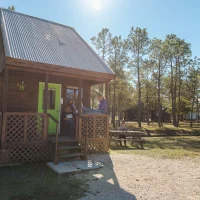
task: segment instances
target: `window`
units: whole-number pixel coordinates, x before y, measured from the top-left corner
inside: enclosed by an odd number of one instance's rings
[[[47,109],[53,109],[51,110],[55,109],[55,102],[56,90],[51,88],[49,88],[48,91],[48,102]],[[44,102],[45,90],[43,90],[43,110],[44,108]]]

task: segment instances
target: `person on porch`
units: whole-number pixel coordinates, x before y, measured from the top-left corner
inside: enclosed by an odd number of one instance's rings
[[[102,96],[104,95],[99,93],[97,97],[99,101],[99,105],[98,109],[96,109],[85,107],[82,103],[82,113],[85,114],[106,114],[107,112],[107,102],[104,96]]]
[[[75,113],[76,113],[76,107],[74,102],[75,101],[71,99],[69,102],[70,107],[72,112]]]
[[[66,135],[71,137],[75,137],[75,115],[73,111],[72,113],[71,106],[69,105],[67,105],[64,112],[63,111],[62,118],[63,122],[64,120],[63,126],[62,135]]]

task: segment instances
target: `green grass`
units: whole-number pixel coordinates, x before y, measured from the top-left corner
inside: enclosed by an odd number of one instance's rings
[[[83,196],[86,191],[87,191],[88,187],[86,183],[80,180],[73,178],[68,175],[64,175],[60,176],[56,174],[43,163],[32,163],[30,164],[24,164],[19,166],[7,167],[0,168],[0,199],[3,200],[34,200],[32,199],[39,200],[76,200]]]
[[[111,148],[110,152],[113,153],[135,154],[139,155],[143,155],[162,158],[179,159],[188,158],[198,158],[200,155],[200,137],[196,136],[192,137],[188,136],[179,136],[175,137],[151,137],[145,138],[147,142],[144,144],[145,150],[141,150],[131,146],[128,142],[128,148],[122,147],[116,147],[114,143],[111,143]]]

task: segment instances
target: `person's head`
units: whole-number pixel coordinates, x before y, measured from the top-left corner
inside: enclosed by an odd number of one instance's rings
[[[103,94],[99,93],[97,96],[98,100],[100,101],[104,99],[104,98]]]
[[[73,105],[74,104],[74,100],[71,99],[69,102],[70,105]]]
[[[125,127],[125,121],[122,121],[121,126],[124,127]]]
[[[70,105],[67,105],[65,108],[65,112],[71,112],[71,108]]]

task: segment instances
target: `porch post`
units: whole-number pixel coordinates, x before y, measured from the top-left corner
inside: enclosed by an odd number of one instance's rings
[[[110,114],[109,101],[108,95],[109,87],[109,82],[106,82],[105,85],[105,97],[107,101],[107,123],[106,132],[108,138],[109,136],[109,118]]]
[[[78,112],[80,115],[82,107],[81,92],[82,84],[82,80],[79,80],[78,94]]]
[[[107,105],[108,113],[106,114],[110,114],[109,102],[108,93],[109,86],[109,82],[106,82],[105,85],[105,97],[107,101]]]
[[[44,98],[44,113],[47,113],[48,97],[48,89],[49,75],[47,74],[45,74],[45,83]]]
[[[82,113],[81,112],[82,103],[81,98],[81,94],[82,80],[79,80],[78,87],[78,114]],[[78,139],[79,138],[80,128],[79,123],[80,125],[80,118],[78,115],[76,122],[76,138]]]
[[[4,85],[3,100],[3,112],[6,112],[7,110],[7,105],[8,91],[8,81],[9,71],[6,67],[5,69],[4,74]]]

